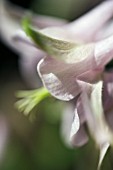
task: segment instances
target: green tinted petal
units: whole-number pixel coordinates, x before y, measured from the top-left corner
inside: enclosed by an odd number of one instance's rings
[[[65,56],[70,54],[78,44],[77,44],[74,42],[69,41],[65,40],[61,40],[61,38],[54,38],[52,35],[53,31],[55,35],[55,28],[43,29],[41,30],[37,29],[37,30],[32,27],[30,23],[30,19],[29,18],[25,18],[23,21],[23,28],[27,35],[31,37],[33,40],[38,46],[40,48],[45,51],[50,55],[53,55],[58,58],[59,57],[61,58],[62,56],[66,57]],[[62,38],[61,30],[59,28],[59,35],[60,33]],[[49,35],[48,33],[49,30]]]

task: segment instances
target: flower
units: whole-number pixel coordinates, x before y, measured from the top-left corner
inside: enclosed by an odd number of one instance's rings
[[[109,0],[101,4],[93,10],[81,18],[71,23],[65,25],[61,27],[51,27],[43,29],[35,28],[29,23],[28,19],[25,19],[23,24],[26,34],[31,37],[39,49],[41,49],[47,53],[45,57],[38,62],[38,72],[41,78],[44,85],[53,96],[60,100],[69,101],[76,98],[75,118],[72,125],[71,134],[71,139],[74,145],[81,145],[88,141],[88,136],[85,130],[84,125],[86,122],[91,134],[98,145],[100,149],[100,157],[99,168],[109,145],[112,145],[113,137],[111,123],[109,117],[113,116],[113,95],[111,95],[113,92],[113,82],[112,73],[107,73],[105,69],[106,65],[113,59],[113,29],[108,28],[113,24],[113,21],[109,22],[113,15],[113,1]],[[80,121],[77,126],[80,128],[76,129],[76,121]],[[24,40],[21,36],[21,40]],[[27,43],[27,36],[26,41]]]
[[[53,96],[61,100],[67,101],[71,100],[80,95],[83,91],[83,89],[89,93],[91,90],[93,85],[102,80],[102,76],[106,66],[113,58],[113,30],[108,31],[110,30],[105,26],[110,24],[109,23],[108,21],[112,18],[113,14],[113,1],[109,0],[109,1],[104,2],[87,14],[81,18],[71,23],[65,25],[61,27],[54,27],[42,29],[37,29],[32,26],[31,25],[28,20],[24,20],[24,29],[28,36],[29,36],[33,39],[35,44],[38,45],[38,48],[41,49],[47,53],[47,56],[41,60],[38,64],[38,72],[42,80],[44,85]],[[16,36],[16,40],[30,43],[27,40],[27,36],[23,38],[23,37],[18,34]],[[111,21],[110,26],[112,22]]]
[[[9,44],[11,46],[23,56],[23,60],[25,60],[23,68],[27,67],[26,68],[27,72],[30,71],[28,74],[28,80],[31,72],[30,66],[28,66],[32,61],[31,56],[35,56],[37,58],[34,64],[38,64],[38,72],[42,80],[44,85],[53,96],[60,100],[69,101],[76,98],[75,105],[75,111],[70,136],[73,146],[80,146],[84,144],[88,141],[88,134],[85,127],[87,123],[88,130],[98,145],[100,152],[100,158],[98,167],[100,168],[102,161],[107,150],[110,145],[113,145],[112,121],[113,115],[113,71],[109,72],[105,70],[106,65],[113,59],[113,30],[112,28],[113,22],[111,19],[113,15],[113,1],[108,1],[103,3],[87,14],[81,18],[73,22],[64,25],[64,22],[61,22],[60,28],[56,23],[53,19],[50,25],[46,22],[49,19],[46,18],[43,23],[37,24],[37,20],[32,19],[32,25],[26,18],[23,23],[24,29],[28,36],[26,36],[24,32],[20,31],[15,36],[12,43],[9,40],[14,32],[16,27],[21,28],[11,19],[13,18],[8,18],[8,21],[12,22],[14,30],[10,32],[9,37],[4,34],[4,28],[8,28],[3,24],[1,28],[3,37]],[[27,115],[30,110],[46,96],[48,96],[48,92],[42,87],[43,97],[41,91],[27,92],[21,93],[19,97],[27,97],[19,102],[25,106],[19,108],[24,110]],[[8,17],[6,10],[3,16]],[[51,25],[55,25],[55,23],[57,27],[50,27]],[[14,43],[19,42],[19,46]],[[37,93],[40,96],[37,99]],[[29,61],[26,66],[26,61]],[[22,15],[18,17],[21,19]],[[43,28],[48,26],[50,28]],[[36,65],[33,64],[35,68]],[[40,51],[43,50],[44,52]]]
[[[98,79],[100,74],[103,70],[106,64],[112,59],[113,45],[113,37],[112,35],[103,40],[97,41],[98,37],[99,31],[101,32],[101,27],[106,24],[106,23],[113,15],[113,1],[108,1],[101,4],[101,5],[85,16],[81,19],[72,23],[65,25],[67,26],[52,28],[48,28],[40,30],[35,30],[29,25],[26,29],[27,33],[32,37],[39,47],[48,53],[49,55],[41,60],[38,65],[38,71],[43,82],[45,86],[51,94],[59,99],[64,100],[68,100],[72,99],[77,96],[80,92],[79,84],[77,80],[83,80],[83,82],[87,82],[91,83],[93,80],[93,84]],[[86,22],[85,26],[87,29],[94,28],[88,32],[90,36],[85,42],[93,40],[92,42],[86,44],[80,42],[84,42],[87,37],[83,36],[85,30],[84,26],[80,24]],[[103,20],[103,14],[105,13],[105,9],[107,14]],[[71,30],[75,28],[75,33]],[[96,25],[94,21],[98,21]],[[91,19],[93,16],[93,22]],[[77,33],[77,39],[75,38]],[[78,29],[78,27],[83,29]]]

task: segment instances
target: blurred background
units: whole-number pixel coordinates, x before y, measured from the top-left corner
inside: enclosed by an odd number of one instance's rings
[[[61,138],[60,131],[61,118],[62,114],[64,108],[67,103],[60,102],[55,99],[51,98],[46,99],[37,106],[32,112],[33,118],[26,116],[22,113],[18,112],[14,105],[17,100],[15,93],[19,90],[24,90],[33,89],[40,86],[40,81],[37,74],[35,67],[37,63],[35,61],[32,66],[34,70],[34,75],[29,76],[26,71],[22,69],[21,65],[24,61],[20,59],[20,55],[16,53],[16,51],[12,49],[1,39],[0,44],[0,106],[0,170],[96,170],[96,168],[98,157],[98,151],[95,145],[92,140],[87,143],[84,147],[78,148],[73,149],[68,147]],[[21,0],[10,0],[9,2],[23,8],[32,10],[36,13],[46,15],[53,16],[65,19],[70,21],[75,19],[79,17],[91,9],[103,0],[56,0]],[[109,149],[109,153],[105,159],[101,170],[113,170],[113,158]],[[32,83],[33,79],[32,78],[33,76],[37,76],[37,80],[34,85]],[[0,21],[0,26],[2,23]]]

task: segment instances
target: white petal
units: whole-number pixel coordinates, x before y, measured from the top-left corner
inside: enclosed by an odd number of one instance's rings
[[[79,129],[80,125],[80,121],[78,115],[77,110],[75,110],[74,120],[73,121],[71,129],[70,138],[70,139],[76,134]]]
[[[106,65],[107,63],[113,59],[113,35],[101,41],[96,43],[95,46],[95,58],[97,65],[98,66],[102,67]]]
[[[92,68],[94,63],[93,60],[89,60],[89,61],[86,60],[79,63],[71,64],[67,64],[53,58],[50,57],[50,56],[43,59],[41,60],[38,65],[38,71],[41,78],[43,82],[45,87],[49,90],[51,94],[59,99],[64,100],[70,100],[77,96],[81,91],[81,89],[77,81],[77,76],[78,76],[84,72],[86,72]],[[87,76],[86,79],[85,81],[87,82]]]
[[[108,144],[110,143],[105,143],[100,149],[100,154],[98,166],[98,170],[100,170],[103,160],[105,156],[110,145]]]
[[[74,37],[75,38],[81,39],[82,41],[87,42],[92,41],[96,39],[96,33],[98,33],[105,23],[111,18],[112,18],[113,14],[113,1],[111,0],[107,1],[106,1],[102,3],[89,12],[85,15],[77,20],[76,20],[68,25],[67,24],[67,29],[71,32],[72,32],[73,37],[72,38]]]
[[[87,143],[88,141],[88,136],[85,130],[85,129],[84,125],[81,125],[80,128],[74,136],[72,137],[71,142],[73,146],[79,146],[79,147]]]

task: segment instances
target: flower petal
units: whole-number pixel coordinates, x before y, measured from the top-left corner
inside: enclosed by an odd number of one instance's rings
[[[32,20],[33,25],[41,29],[47,27],[60,26],[60,27],[66,24],[68,22],[66,20],[59,18],[58,18],[51,16],[47,16],[34,14]]]
[[[49,33],[48,35],[48,31],[46,33],[47,28],[45,31],[45,29],[39,30],[38,28],[37,30],[33,28],[29,22],[29,18],[25,19],[24,18],[23,25],[24,30],[28,36],[30,36],[37,45],[40,48],[46,52],[50,55],[52,55],[58,58],[61,54],[61,60],[64,57],[68,56],[72,53],[73,49],[78,45],[75,43],[60,39],[55,37],[57,33],[56,32],[55,30],[49,29],[50,30],[51,30],[51,34]],[[52,33],[56,34],[53,37]]]
[[[109,19],[112,18],[113,14],[113,1],[111,0],[104,2],[99,5],[85,15],[80,18],[69,24],[68,24],[66,28],[72,33],[73,38],[80,39],[85,42],[95,41],[96,37],[96,35]]]
[[[28,11],[25,10],[25,9],[12,4],[13,3],[10,3],[5,0],[0,0],[1,19],[0,31],[2,40],[9,46],[18,52],[18,47],[12,40],[12,38],[14,34],[17,30],[21,28],[21,21],[22,19]],[[37,28],[42,28],[50,26],[59,26],[64,25],[65,22],[66,24],[66,21],[62,19],[58,19],[54,17],[45,16],[37,15],[34,14],[32,18],[32,23],[33,25],[39,27]]]
[[[113,59],[113,35],[111,35],[111,36],[101,41],[96,43],[95,46],[95,58],[97,65],[97,66],[102,67],[104,66]]]
[[[79,117],[77,111],[77,109],[75,109],[75,113],[73,122],[72,123],[70,135],[70,139],[73,138],[74,135],[76,134],[80,127],[80,122]]]
[[[65,40],[69,41],[68,40],[76,42],[89,42],[97,40],[98,35],[99,31],[102,31],[102,28],[113,15],[113,2],[110,0],[108,1],[103,3],[96,7],[87,14],[75,21],[69,24],[65,24],[64,26],[53,28],[55,27],[40,30],[40,32],[38,29],[37,35],[39,39],[40,39],[40,35],[42,39],[44,35],[51,37],[58,39]],[[39,42],[37,44],[42,46],[42,44],[40,44],[42,40],[40,40],[36,40],[36,37],[35,40],[35,41]],[[29,32],[31,32],[31,28],[29,28]],[[42,37],[40,34],[42,33],[44,34]],[[34,34],[34,38],[35,36],[37,34]],[[32,27],[32,31],[33,33],[33,29]],[[33,35],[32,33],[31,35]],[[97,38],[96,36],[97,34]],[[46,36],[45,38],[47,38]]]
[[[111,21],[107,22],[105,26],[104,26],[102,30],[99,31],[96,37],[96,40],[101,40],[101,39],[109,37],[111,35],[113,35],[113,18]]]
[[[74,107],[73,105],[68,103],[65,107],[64,110],[62,117],[61,132],[61,136],[62,134],[64,141],[65,139],[66,144],[69,144],[67,145],[72,146],[72,141],[73,135],[75,135],[79,129],[80,125],[79,118],[77,113],[76,111],[74,115]]]
[[[88,95],[86,91],[85,92],[83,88],[83,91],[81,95],[82,104],[84,109],[84,113],[86,117],[87,122],[90,130],[92,134],[92,135],[96,135],[95,132],[95,128],[98,128],[97,123],[98,121],[96,119],[101,116],[103,111],[102,112],[101,98],[102,86],[102,82],[98,82],[100,83],[97,83],[97,86],[95,85],[92,86],[92,92]],[[96,132],[97,134],[97,129]],[[99,86],[99,90],[98,88]],[[94,91],[93,89],[94,87]]]
[[[113,137],[110,130],[107,125],[103,115],[102,98],[102,81],[101,81],[95,85],[93,85],[93,88],[91,93],[88,98],[87,92],[83,91],[83,93],[81,95],[82,103],[84,108],[84,112],[86,116],[87,124],[89,128],[89,130],[92,136],[96,142],[100,150],[100,154],[98,166],[98,170],[100,169],[102,162],[109,146],[110,145],[113,138]]]
[[[67,101],[74,98],[75,96],[75,95],[79,94],[78,86],[75,82],[73,75],[73,74],[70,69],[70,66],[66,65],[65,64],[58,61],[52,58],[48,57],[45,57],[47,58],[41,60],[38,65],[38,71],[41,78],[44,84],[51,94],[61,100],[67,100]]]
[[[112,36],[102,41],[97,43],[94,47],[94,45],[85,45],[78,47],[77,47],[73,50],[72,51],[72,57],[68,56],[69,55],[64,54],[63,58],[66,63],[63,62],[54,58],[49,57],[49,56],[44,59],[39,63],[38,68],[39,73],[41,78],[42,79],[44,84],[53,96],[57,97],[59,99],[64,100],[68,100],[72,99],[76,96],[81,92],[80,81],[85,83],[95,83],[102,79],[101,74],[102,73],[105,66],[113,57],[113,38]],[[62,52],[59,57],[62,58]],[[78,56],[79,58],[76,57]]]
[[[40,87],[42,84],[40,79],[38,75],[36,70],[37,64],[40,60],[44,57],[45,53],[37,48],[36,47],[34,43],[30,40],[30,38],[26,36],[26,35],[23,31],[19,30],[15,35],[13,38],[13,40],[15,44],[18,48],[18,51],[20,55],[19,61],[19,65],[20,71],[23,77],[26,82],[26,83],[30,85],[30,87],[35,88]]]
[[[74,135],[71,140],[73,140],[71,142],[73,146],[79,146],[79,147],[87,143],[88,141],[88,136],[85,130],[85,129],[84,125],[81,125],[79,130],[78,130],[76,134],[74,134]]]
[[[46,58],[41,60],[38,65],[38,71],[41,78],[46,88],[49,90],[51,94],[59,99],[63,100],[67,100],[67,101],[72,99],[78,95],[81,91],[81,89],[79,85],[76,80],[77,80],[77,76],[78,76],[84,72],[91,69],[92,68],[94,63],[93,60],[93,59],[88,62],[87,60],[77,63],[73,64],[67,64],[65,63],[50,57],[46,57]],[[86,76],[86,80],[87,82],[87,78]],[[84,64],[84,68],[83,66]]]
[[[82,60],[86,59],[86,58],[94,56],[94,59],[96,63],[95,67],[104,67],[113,57],[113,35],[101,41],[94,43],[96,44],[91,44],[81,45],[71,41],[61,40],[63,39],[58,39],[50,34],[48,35],[44,32],[43,28],[42,30],[36,30],[30,25],[28,21],[25,20],[24,24],[24,28],[26,32],[34,41],[39,47],[50,55],[51,55],[56,58],[64,61],[67,63],[75,63]],[[62,35],[61,36],[62,38]]]
[[[19,53],[21,58],[19,58],[19,61],[20,71],[24,79],[30,87],[36,88],[42,85],[39,77],[35,68],[40,59],[44,57],[45,53],[37,49],[35,45],[28,36],[27,38],[26,34],[21,30],[22,31],[18,31],[21,27],[21,20],[25,14],[26,12],[26,10],[24,9],[7,2],[8,1],[2,0],[0,0],[1,18],[1,22],[0,31],[2,40],[9,46],[17,53]],[[33,15],[32,21],[33,25],[35,25],[41,28],[48,26],[58,25],[59,26],[64,24],[65,22],[64,20],[53,18],[55,17],[49,17],[38,15]],[[17,34],[16,32],[17,30]]]
[[[98,170],[100,170],[102,163],[107,152],[110,145],[108,144],[110,143],[107,143],[103,144],[103,145],[100,149],[100,154],[98,166]]]
[[[103,112],[102,101],[102,81],[101,81],[96,84],[92,86],[93,88],[91,93],[88,98],[88,96],[84,90],[81,94],[82,103],[84,108],[84,112],[86,116],[87,123],[92,136],[95,140],[99,146],[99,148],[102,148],[103,145],[107,143],[112,144],[113,139],[113,135],[106,122],[105,119]]]
[[[1,14],[0,12],[1,16],[1,22],[2,24],[0,26],[0,34],[2,41],[3,41],[9,46],[15,50],[17,50],[17,48],[13,42],[12,42],[11,38],[16,30],[20,28],[20,17],[16,17],[16,18],[10,14],[9,10],[7,8],[6,10],[6,5],[4,0],[1,0],[0,3],[0,8]]]

